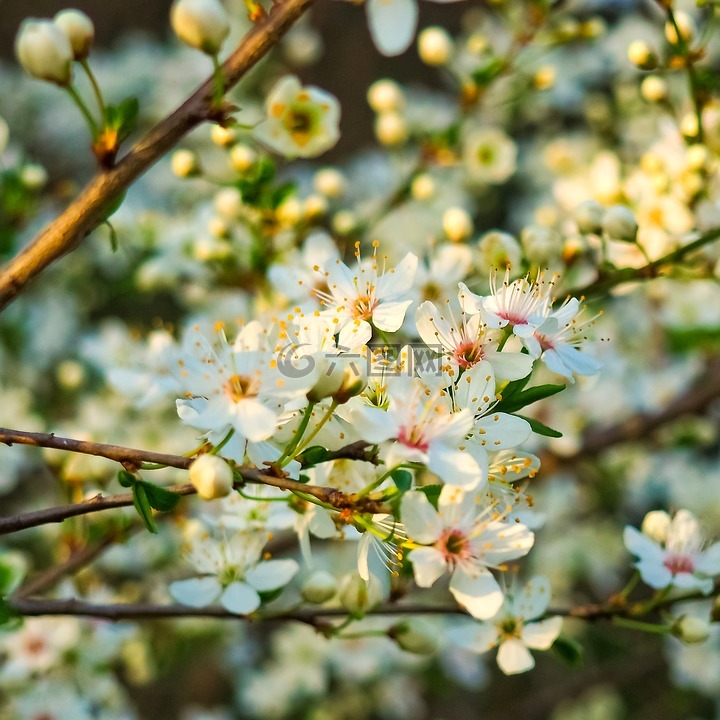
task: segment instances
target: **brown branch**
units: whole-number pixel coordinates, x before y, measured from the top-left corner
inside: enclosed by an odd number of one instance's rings
[[[0,442],[9,445],[15,443],[63,450],[103,457],[113,460],[132,470],[137,470],[144,462],[160,464],[185,470],[194,462],[192,458],[112,445],[59,437],[53,434],[29,432],[0,428]],[[238,487],[247,482],[266,485],[310,496],[339,510],[347,509],[371,513],[385,513],[389,510],[380,503],[370,498],[347,494],[334,488],[310,485],[282,476],[275,476],[255,468],[242,467],[237,470],[243,480]],[[110,509],[133,505],[132,493],[107,496],[98,495],[74,504],[49,508],[0,519],[0,535],[11,533],[40,525],[61,522],[69,518]],[[166,489],[181,495],[192,495],[197,492],[192,484],[170,486]],[[360,451],[358,444],[347,445],[347,457],[356,457]],[[342,449],[337,451],[336,457],[342,457]]]
[[[85,237],[105,220],[131,184],[177,144],[187,133],[205,121],[217,118],[217,110],[213,110],[214,82],[212,76],[197,89],[189,99],[147,133],[118,164],[109,169],[99,171],[75,200],[0,272],[0,311],[4,308],[50,265],[64,255],[77,248]],[[307,10],[314,0],[282,0],[274,3],[268,14],[247,33],[240,44],[223,65],[224,90],[230,89],[272,48],[297,18]]]

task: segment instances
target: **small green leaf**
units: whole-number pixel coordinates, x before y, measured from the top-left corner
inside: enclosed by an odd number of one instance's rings
[[[326,461],[331,458],[328,450],[320,446],[312,446],[303,451],[297,458],[303,468],[309,468]]]
[[[5,630],[14,629],[22,624],[22,619],[10,605],[0,596],[0,627]]]
[[[158,531],[156,523],[152,513],[152,508],[148,499],[147,492],[143,484],[139,483],[135,483],[132,489],[133,499],[133,503],[139,515],[143,521],[150,533],[157,534]]]
[[[167,512],[173,510],[177,505],[181,497],[180,495],[164,488],[142,480],[137,483],[142,486],[145,492],[148,502],[152,508],[162,512]]]
[[[118,481],[122,487],[128,488],[133,487],[137,479],[134,475],[130,473],[125,470],[118,470]]]
[[[22,555],[16,552],[10,551],[0,553],[0,596],[8,596],[18,588],[26,575],[27,565]]]
[[[425,494],[432,505],[436,509],[438,509],[438,503],[440,494],[443,486],[439,484],[434,484],[420,487],[419,490]]]
[[[502,400],[492,409],[497,412],[504,412],[513,413],[533,403],[556,394],[567,388],[565,385],[546,384],[546,385],[535,386],[526,390],[518,391],[513,392],[509,397],[506,391],[502,393]]]
[[[272,209],[276,209],[296,191],[296,183],[292,182],[286,182],[275,188],[272,193],[271,203]]]
[[[527,421],[530,425],[533,431],[534,432],[540,435],[553,438],[558,438],[563,437],[562,433],[552,428],[533,418],[517,414],[516,416]]]
[[[136,97],[129,97],[117,105],[108,104],[105,109],[105,128],[116,131],[118,144],[124,141],[133,131],[136,125],[139,108],[139,103]]]
[[[407,470],[399,468],[396,468],[391,471],[390,476],[399,490],[404,492],[410,489],[412,485],[412,474]]]
[[[552,650],[560,660],[570,667],[575,668],[581,667],[583,663],[583,647],[576,641],[564,635],[559,635],[551,647]]]

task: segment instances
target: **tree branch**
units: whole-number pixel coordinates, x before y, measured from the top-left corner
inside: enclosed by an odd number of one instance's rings
[[[9,445],[15,443],[63,450],[103,457],[116,461],[132,471],[138,470],[144,462],[160,464],[181,469],[188,469],[194,458],[153,452],[138,449],[59,437],[53,434],[25,432],[0,427],[0,442]],[[238,471],[244,482],[266,485],[311,496],[339,510],[347,509],[371,513],[385,513],[389,510],[380,503],[367,497],[360,497],[329,487],[315,486],[293,480],[283,476],[275,476],[252,467],[240,467]],[[74,504],[48,508],[15,516],[0,518],[0,535],[11,533],[39,525],[61,522],[68,518],[110,509],[133,505],[133,494],[127,493],[108,496],[98,495]],[[192,484],[169,486],[169,491],[182,495],[192,495],[197,493]],[[361,450],[358,443],[347,446],[347,455],[342,455],[343,449],[337,450],[333,457],[357,457]]]
[[[158,160],[166,154],[192,129],[213,117],[214,77],[209,77],[187,101],[147,133],[118,164],[111,168],[99,171],[75,200],[0,272],[0,311],[9,304],[39,275],[54,262],[67,253],[77,248],[84,238],[106,219],[129,186]],[[257,22],[222,66],[225,92],[231,88],[274,46],[295,20],[307,10],[314,0],[282,0],[273,4],[271,10],[262,20]]]

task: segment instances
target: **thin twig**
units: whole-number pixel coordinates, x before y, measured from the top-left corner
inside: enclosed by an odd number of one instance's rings
[[[39,275],[56,260],[76,248],[89,233],[105,221],[128,187],[157,161],[171,150],[187,133],[203,122],[213,119],[221,120],[214,105],[215,79],[213,75],[191,95],[189,99],[147,133],[116,166],[98,172],[76,199],[0,272],[0,310],[6,307]],[[278,41],[296,19],[308,9],[314,0],[284,0],[273,3],[271,10],[245,36],[240,44],[221,67],[225,91],[233,87]]]

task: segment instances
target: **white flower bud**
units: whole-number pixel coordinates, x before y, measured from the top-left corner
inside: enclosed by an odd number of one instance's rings
[[[434,197],[436,190],[436,183],[432,176],[426,173],[423,173],[414,178],[411,185],[411,194],[414,199],[423,201],[428,200]]]
[[[74,360],[65,360],[58,365],[56,371],[56,377],[59,384],[64,390],[77,390],[84,382],[86,378],[86,371],[82,364]]]
[[[367,386],[368,380],[363,368],[360,367],[360,363],[350,361],[344,368],[343,380],[341,386],[333,395],[333,400],[339,404],[343,404],[347,402],[352,398],[360,394]]]
[[[450,60],[452,56],[454,48],[452,39],[445,29],[439,27],[429,27],[422,31],[418,38],[418,51],[420,58],[425,64],[433,66],[442,66],[447,64]]]
[[[653,51],[649,44],[642,40],[635,40],[628,46],[628,59],[636,66],[644,70],[652,70],[657,67],[658,61],[657,55]]]
[[[233,488],[233,473],[228,463],[218,456],[207,454],[203,454],[192,463],[189,469],[190,480],[200,497],[205,500],[211,500],[229,495]]]
[[[211,139],[213,143],[221,147],[231,147],[237,140],[237,134],[232,128],[224,127],[215,123],[211,130]]]
[[[486,274],[495,269],[504,269],[508,266],[519,267],[521,258],[521,248],[515,237],[507,233],[499,231],[490,231],[481,237],[478,243],[480,270]]]
[[[687,113],[682,117],[680,124],[680,130],[683,136],[687,138],[694,138],[698,136],[699,132],[697,117],[694,113]]]
[[[708,622],[702,619],[693,616],[683,615],[675,623],[672,628],[672,634],[685,644],[695,644],[704,642],[710,637],[710,626]]]
[[[248,171],[257,160],[257,155],[256,151],[246,145],[237,145],[230,151],[230,160],[234,169],[242,173]]]
[[[0,156],[4,152],[8,144],[9,138],[9,127],[4,119],[0,116]]]
[[[542,91],[551,89],[555,84],[557,74],[555,66],[547,65],[539,68],[536,72],[533,79],[534,84],[537,89]]]
[[[338,170],[334,168],[323,168],[316,173],[313,179],[313,185],[316,191],[325,196],[334,199],[342,197],[346,190],[346,180],[343,174]]]
[[[677,26],[677,29],[673,23],[668,21],[665,25],[665,35],[668,41],[673,45],[679,44],[678,29],[680,33],[680,38],[687,43],[691,41],[695,33],[695,28],[693,19],[686,13],[682,11],[676,11],[674,15]]]
[[[214,55],[218,53],[230,31],[230,25],[227,13],[219,0],[175,0],[171,10],[170,20],[173,30],[184,43],[207,54]]]
[[[644,517],[641,528],[642,533],[658,544],[664,544],[666,540],[669,528],[671,523],[671,519],[668,513],[664,511],[651,511]]]
[[[241,193],[237,188],[224,188],[216,193],[214,200],[214,206],[216,210],[223,218],[230,219],[235,219],[240,215],[243,205]]]
[[[25,188],[35,191],[42,189],[48,181],[48,176],[47,172],[43,166],[35,163],[30,163],[23,166],[20,175],[20,179]]]
[[[335,577],[329,572],[325,570],[315,570],[304,581],[301,588],[301,595],[305,601],[315,604],[321,604],[332,598],[337,591],[338,585]]]
[[[358,220],[355,214],[349,210],[340,210],[332,217],[332,228],[334,232],[340,235],[348,235],[354,232],[358,226]]]
[[[601,230],[603,217],[605,212],[604,207],[594,200],[587,200],[579,205],[573,212],[574,219],[577,223],[580,232],[588,234],[598,234]]]
[[[213,217],[208,223],[208,229],[211,235],[217,238],[226,239],[230,237],[230,230],[228,225],[224,219],[217,217]]]
[[[432,654],[437,650],[438,644],[437,640],[438,632],[428,621],[418,617],[409,617],[391,628],[389,632],[390,636],[395,640],[399,647],[407,652],[424,655]]]
[[[634,213],[626,205],[615,205],[606,209],[602,222],[602,230],[612,239],[630,242],[634,242],[637,236],[638,226]]]
[[[384,79],[374,82],[370,87],[367,94],[367,99],[370,106],[376,113],[384,113],[402,110],[404,106],[404,95],[399,85],[391,80]]]
[[[339,391],[343,384],[345,376],[346,365],[342,358],[338,357],[329,357],[325,356],[315,360],[319,375],[318,380],[310,390],[306,393],[307,399],[311,402],[316,403],[328,397],[332,396]]]
[[[473,222],[469,213],[462,208],[458,207],[452,207],[445,211],[442,219],[443,229],[447,237],[454,242],[459,242],[469,237],[473,230]]]
[[[171,167],[174,174],[179,177],[184,178],[196,176],[200,174],[200,164],[198,156],[194,152],[187,150],[176,150],[171,157]]]
[[[313,221],[323,217],[328,211],[328,204],[327,199],[323,195],[313,194],[306,198],[303,204],[303,216],[306,220]]]
[[[643,98],[649,102],[660,102],[668,98],[668,86],[666,81],[662,78],[656,75],[652,75],[645,78],[641,84],[641,94]]]
[[[404,143],[408,138],[408,132],[407,123],[404,117],[397,112],[383,112],[377,116],[375,123],[375,133],[378,140],[381,144],[388,146],[398,145]]]
[[[708,163],[710,156],[708,149],[705,145],[699,144],[693,144],[685,151],[685,158],[686,168],[690,170],[697,171],[705,169]]]
[[[68,9],[62,11],[55,15],[54,19],[54,23],[69,39],[74,55],[75,61],[81,61],[87,58],[89,54],[94,40],[95,30],[93,22],[84,12],[73,9]]]
[[[290,227],[298,223],[302,215],[302,207],[299,200],[293,196],[282,202],[276,209],[276,215],[278,222],[287,227]]]
[[[521,234],[521,241],[526,257],[531,263],[544,264],[559,258],[562,252],[562,238],[556,231],[548,227],[540,225],[525,227]]]
[[[360,618],[366,613],[382,601],[382,591],[380,583],[372,574],[368,583],[356,573],[349,573],[342,578],[339,589],[339,599],[342,606],[355,618]]]
[[[20,63],[28,74],[39,79],[54,83],[60,86],[69,86],[72,78],[73,48],[67,36],[51,20],[41,20],[27,19],[21,25],[16,38],[15,47],[16,56]]]
[[[324,49],[323,39],[319,32],[311,26],[295,26],[286,36],[282,47],[284,56],[291,65],[295,65],[299,67],[305,67],[310,66],[319,61],[322,56]]]

